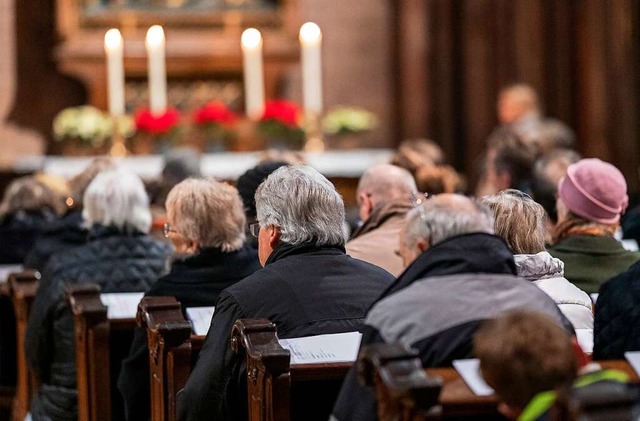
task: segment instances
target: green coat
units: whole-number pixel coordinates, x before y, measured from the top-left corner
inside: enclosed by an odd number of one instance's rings
[[[567,237],[556,244],[548,248],[548,252],[554,257],[558,258],[564,262],[564,276],[574,285],[588,293],[597,293],[602,284],[613,277],[623,272],[640,259],[640,252],[632,252],[625,250],[619,242],[612,237],[604,236],[576,235]]]

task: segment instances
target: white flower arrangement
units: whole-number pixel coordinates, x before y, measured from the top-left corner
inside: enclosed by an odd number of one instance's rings
[[[81,142],[97,147],[102,145],[112,137],[113,132],[114,120],[106,113],[92,106],[83,106],[66,108],[56,115],[53,122],[53,133],[56,140],[61,141],[68,139],[77,139]],[[135,125],[132,118],[128,116],[118,117],[117,124],[119,131],[124,137],[131,137],[135,132]]]
[[[378,120],[375,114],[364,109],[355,107],[337,107],[330,111],[323,120],[322,124],[324,133],[332,135],[337,134],[343,134],[364,132],[374,129],[378,124]]]

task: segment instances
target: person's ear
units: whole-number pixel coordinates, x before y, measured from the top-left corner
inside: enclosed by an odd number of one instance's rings
[[[373,203],[371,199],[371,195],[363,192],[359,192],[358,195],[357,200],[359,204],[359,214],[360,218],[364,221],[369,218],[373,210]]]
[[[197,252],[199,247],[198,243],[192,240],[187,240],[189,241],[185,241],[185,249],[187,253],[195,253]]]
[[[512,179],[511,181],[511,176],[508,171],[501,171],[496,174],[496,183],[498,190],[498,192],[507,189],[514,187],[511,185]]]
[[[269,244],[270,248],[274,248],[279,244],[281,235],[280,228],[278,227],[273,226],[269,234]]]
[[[417,247],[420,251],[422,253],[428,250],[429,248],[429,243],[427,239],[419,239],[416,245]]]

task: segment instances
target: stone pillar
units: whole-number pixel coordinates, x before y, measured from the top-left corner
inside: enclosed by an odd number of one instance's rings
[[[14,104],[16,89],[16,53],[15,30],[15,2],[20,0],[0,0],[0,133],[0,167],[10,167],[15,160],[21,155],[43,154],[45,142],[41,136],[34,131],[20,128],[8,121],[8,117]]]

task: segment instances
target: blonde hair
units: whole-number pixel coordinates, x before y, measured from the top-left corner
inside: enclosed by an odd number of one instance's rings
[[[548,239],[548,234],[546,224],[547,215],[543,207],[526,194],[515,189],[507,189],[496,195],[483,197],[479,200],[494,212],[494,227],[496,235],[504,239],[514,254],[534,254],[545,250],[545,244]]]
[[[196,242],[200,248],[216,247],[225,252],[235,251],[241,248],[245,239],[245,218],[242,202],[236,188],[212,179],[203,179],[189,178],[179,183],[169,192],[165,205],[168,213],[178,234],[187,240]]]

